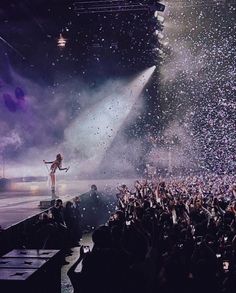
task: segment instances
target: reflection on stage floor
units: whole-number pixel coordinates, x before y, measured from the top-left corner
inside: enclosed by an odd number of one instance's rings
[[[3,229],[7,229],[9,227],[42,211],[39,206],[40,200],[48,200],[52,199],[50,188],[47,182],[20,182],[18,183],[14,183],[9,191],[0,192],[0,225]],[[115,190],[118,185],[123,184],[132,184],[134,180],[130,179],[110,179],[108,180],[93,180],[59,181],[57,186],[56,195],[64,201],[69,200],[90,190],[91,185],[93,184],[97,185],[98,191],[114,194],[113,195],[117,192]]]

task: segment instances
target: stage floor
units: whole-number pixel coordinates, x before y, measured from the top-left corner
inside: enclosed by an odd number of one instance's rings
[[[41,200],[46,200],[51,199],[51,195],[49,186],[47,182],[22,182],[18,183],[14,183],[10,191],[0,192],[0,225],[4,230],[15,224],[43,211],[43,210],[39,208],[39,204]],[[135,181],[131,179],[110,179],[108,180],[94,180],[58,181],[57,196],[59,196],[62,200],[66,201],[71,199],[78,195],[80,195],[89,191],[92,184],[96,185],[99,191],[107,193],[114,194],[117,186],[121,184],[127,184],[129,187]]]

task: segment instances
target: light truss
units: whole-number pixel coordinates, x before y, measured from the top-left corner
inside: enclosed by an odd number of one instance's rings
[[[102,0],[100,1],[77,1],[73,3],[74,9],[78,14],[100,13],[118,12],[135,11],[164,11],[165,7],[166,6],[162,4],[155,1],[143,2],[144,3],[139,2],[120,0]]]

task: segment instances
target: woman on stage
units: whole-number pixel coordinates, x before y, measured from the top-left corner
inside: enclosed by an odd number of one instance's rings
[[[63,158],[62,158],[61,154],[57,154],[56,159],[55,161],[47,161],[43,160],[44,163],[47,164],[51,164],[50,170],[51,185],[51,189],[54,194],[55,192],[55,186],[56,180],[55,173],[57,169],[61,170],[61,171],[65,170],[67,172],[69,170],[69,166],[68,168],[62,168],[62,162]]]

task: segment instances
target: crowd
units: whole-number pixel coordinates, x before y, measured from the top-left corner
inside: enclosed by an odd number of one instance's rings
[[[66,202],[64,205],[61,199],[57,199],[54,206],[52,207],[50,211],[42,213],[39,217],[38,221],[31,225],[30,237],[29,242],[27,246],[30,247],[44,249],[69,249],[74,246],[78,246],[81,238],[82,238],[81,222],[80,199],[79,197],[76,197],[73,202],[71,201]]]
[[[123,293],[140,292],[151,293],[156,292],[165,293],[180,292],[193,293],[198,292],[231,293],[235,292],[236,284],[236,184],[236,178],[232,176],[207,175],[203,176],[175,177],[167,180],[137,181],[130,190],[125,184],[118,188],[116,209],[105,224],[97,228],[93,233],[92,238],[94,245],[90,252],[86,252],[82,246],[80,256],[67,272],[74,287],[74,292],[85,293],[95,292],[108,293]],[[82,268],[80,272],[76,272],[76,267],[82,261]]]
[[[30,239],[27,247],[42,248],[47,249],[54,248],[69,250],[73,247],[80,245],[80,240],[82,237],[82,232],[89,232],[104,222],[107,216],[107,211],[105,201],[97,190],[96,185],[92,185],[91,190],[81,197],[77,196],[73,201],[68,201],[64,203],[61,199],[57,199],[54,206],[47,212],[42,213],[37,222],[30,226],[31,231],[29,231]]]

